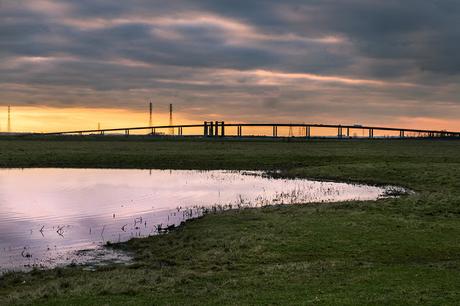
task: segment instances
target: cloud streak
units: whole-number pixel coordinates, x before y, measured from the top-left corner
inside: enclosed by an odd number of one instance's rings
[[[206,120],[211,114],[227,120],[262,121],[266,118],[292,121],[325,118],[336,121],[389,122],[396,116],[407,118],[430,118],[451,123],[453,117],[460,115],[460,40],[460,4],[456,1],[389,1],[370,0],[282,1],[179,1],[105,1],[101,0],[63,1],[23,1],[0,2],[0,104],[43,105],[57,107],[86,107],[142,109],[150,96],[159,105],[176,104],[186,117],[196,120]]]

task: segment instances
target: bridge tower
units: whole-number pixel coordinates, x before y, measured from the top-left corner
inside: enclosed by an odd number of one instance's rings
[[[172,126],[173,124],[173,106],[174,105],[170,104],[169,111],[169,125]],[[172,127],[170,127],[169,135],[170,133],[170,135],[174,135],[174,128]]]
[[[152,118],[153,106],[151,101],[150,100],[149,107],[149,126],[152,126]]]

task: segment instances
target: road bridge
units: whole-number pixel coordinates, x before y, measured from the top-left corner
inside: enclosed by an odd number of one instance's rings
[[[291,137],[314,138],[323,137],[344,139],[349,138],[381,138],[385,137],[398,138],[428,138],[451,137],[460,137],[460,132],[441,130],[415,129],[388,127],[352,125],[326,124],[290,123],[227,123],[223,121],[206,121],[201,124],[167,125],[117,128],[82,130],[78,130],[44,133],[37,133],[32,135],[105,135],[110,133],[123,134],[127,136],[133,133],[156,136],[190,136],[213,137],[252,137],[256,136],[269,137]],[[288,135],[280,133],[279,129],[289,129]],[[255,134],[254,131],[261,128],[265,129],[265,132]],[[291,132],[297,127],[299,132],[295,133]],[[327,129],[327,133],[323,132]]]

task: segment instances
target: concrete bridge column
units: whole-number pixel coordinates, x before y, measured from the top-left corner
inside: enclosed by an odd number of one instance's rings
[[[219,136],[219,130],[218,132],[219,126],[219,122],[217,121],[215,121],[215,127],[214,125],[215,129],[214,136]]]
[[[214,124],[211,120],[211,122],[209,122],[209,136],[213,136],[214,134]]]

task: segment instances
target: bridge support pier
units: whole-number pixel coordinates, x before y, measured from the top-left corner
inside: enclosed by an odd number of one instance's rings
[[[223,121],[209,121],[211,122],[204,121],[203,126],[203,134],[205,137],[216,136],[221,136],[221,137],[225,136],[225,122]],[[183,131],[181,127],[180,130],[181,135],[183,135]]]
[[[406,131],[402,130],[400,132],[400,138],[404,138],[405,136],[405,132]]]
[[[342,128],[340,125],[338,128],[338,135],[337,133],[338,137],[338,138],[342,138]]]
[[[350,138],[350,129],[348,126],[347,131],[347,138]]]
[[[272,129],[273,127],[273,137],[277,137],[278,135],[277,129],[278,130],[277,126],[273,126]]]
[[[242,126],[237,126],[237,136],[240,137],[242,136]]]
[[[374,136],[374,130],[373,129],[369,129],[369,138],[373,138]]]
[[[306,138],[310,138],[311,136],[311,128],[310,126],[306,126],[306,131],[305,129],[306,137]]]
[[[203,136],[206,137],[208,136],[208,122],[206,121],[204,121],[203,126]]]

